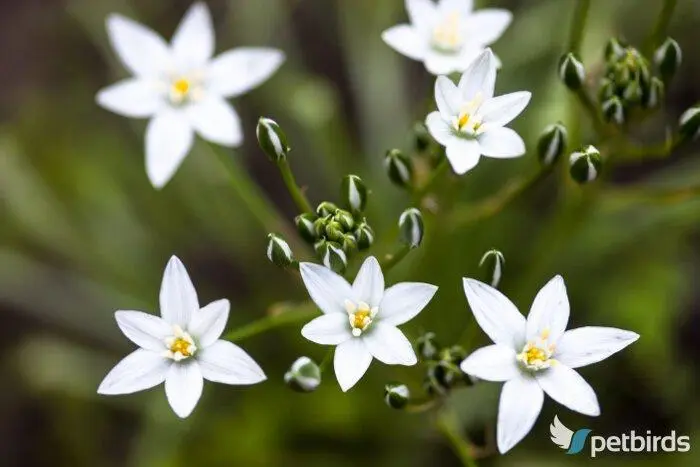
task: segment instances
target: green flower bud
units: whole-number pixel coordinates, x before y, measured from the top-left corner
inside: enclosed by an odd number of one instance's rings
[[[320,240],[315,246],[316,253],[324,266],[338,273],[343,273],[347,266],[347,257],[340,244],[323,240]]]
[[[496,288],[500,282],[505,261],[504,255],[499,250],[491,249],[483,255],[479,263],[479,268],[486,264],[490,273],[490,283],[492,287]]]
[[[599,90],[598,97],[601,102],[605,101],[616,95],[616,86],[614,81],[608,78],[603,78],[601,81],[601,85]]]
[[[274,120],[267,118],[261,117],[258,122],[256,129],[256,133],[258,141],[260,147],[270,159],[271,161],[276,162],[285,159],[290,150],[285,134]]]
[[[333,221],[334,221],[340,224],[342,229],[347,232],[351,230],[354,226],[354,219],[351,213],[342,209],[338,209],[333,216]]]
[[[585,69],[581,61],[577,59],[573,53],[569,53],[560,58],[559,69],[559,76],[563,83],[571,90],[578,90],[582,85],[585,78]]]
[[[326,216],[324,217],[320,217],[314,221],[314,229],[316,233],[316,238],[320,239],[320,238],[325,236],[325,227],[327,223],[331,220],[331,216]]]
[[[464,348],[458,345],[454,345],[442,351],[442,360],[455,366],[459,366],[462,362],[466,358],[468,354]]]
[[[630,81],[625,88],[622,95],[625,104],[630,105],[635,105],[641,102],[642,97],[643,93],[640,83],[637,81]]]
[[[654,108],[658,107],[662,100],[665,92],[665,86],[663,82],[659,78],[653,77],[650,83],[648,88],[645,92],[643,98],[643,105],[647,108]]]
[[[432,394],[443,394],[458,383],[462,381],[464,376],[463,372],[457,368],[452,368],[455,367],[451,363],[447,365],[440,363],[429,366],[427,373],[427,380],[431,382],[432,388],[429,386],[425,389]]]
[[[365,208],[367,200],[367,189],[363,181],[356,175],[348,175],[343,178],[341,186],[341,198],[346,206],[353,212],[362,212]]]
[[[271,233],[268,234],[267,255],[268,259],[277,266],[284,267],[288,266],[293,263],[294,259],[292,250],[286,241],[280,236]]]
[[[303,213],[295,218],[295,223],[298,231],[301,237],[308,242],[312,243],[318,240],[318,235],[317,230],[315,226],[315,222],[317,221],[317,216],[311,213]]]
[[[412,185],[413,177],[413,167],[411,159],[403,154],[399,149],[392,149],[387,152],[385,157],[384,164],[385,169],[389,177],[393,183],[400,187],[408,187]]]
[[[421,212],[415,208],[409,208],[402,213],[399,219],[399,227],[401,239],[412,248],[418,247],[422,241],[424,233],[424,226]]]
[[[357,249],[357,242],[353,234],[345,234],[342,239],[341,244],[342,249],[347,253],[349,253]]]
[[[557,123],[549,125],[545,128],[538,141],[537,149],[540,162],[544,167],[548,167],[557,162],[566,149],[568,136],[565,126],[561,123]]]
[[[588,183],[594,181],[598,176],[602,167],[602,161],[600,153],[594,146],[590,145],[576,152],[572,153],[570,157],[570,173],[573,179],[579,183]]]
[[[345,230],[341,224],[335,220],[331,220],[325,224],[324,233],[327,238],[332,241],[339,242],[344,238]]]
[[[432,139],[425,125],[422,121],[419,121],[414,124],[413,129],[414,144],[416,151],[420,153],[426,151],[429,147],[431,143]]]
[[[333,214],[339,209],[335,204],[330,202],[325,201],[317,205],[316,212],[319,217],[325,217]]]
[[[285,373],[284,378],[285,383],[292,389],[298,392],[312,392],[317,389],[321,382],[321,372],[319,366],[314,363],[310,358],[304,356],[297,359],[292,365],[289,370]]]
[[[435,337],[435,333],[431,332],[427,332],[416,340],[416,348],[421,360],[435,360],[438,358],[440,350],[440,346],[437,342]]]
[[[367,223],[363,221],[357,227],[354,233],[357,242],[357,246],[359,250],[365,250],[371,247],[374,241],[375,236],[373,231],[371,227]]]
[[[611,38],[606,45],[605,50],[605,57],[606,61],[616,61],[620,59],[624,56],[626,52],[625,47],[621,44],[619,40],[615,38]]]
[[[673,76],[682,63],[682,51],[678,43],[673,39],[669,37],[664,42],[654,53],[654,62],[658,68],[662,76],[667,79]]]
[[[389,407],[396,409],[403,409],[408,404],[410,396],[410,392],[408,388],[405,384],[397,383],[390,383],[385,386],[384,393],[384,400]]]
[[[700,135],[700,105],[696,105],[684,111],[679,120],[679,132],[683,138],[694,139],[698,138]]]
[[[616,96],[614,96],[609,99],[601,104],[601,110],[603,118],[606,122],[615,123],[613,124],[619,125],[623,124],[625,116],[624,112],[624,108],[621,100]]]

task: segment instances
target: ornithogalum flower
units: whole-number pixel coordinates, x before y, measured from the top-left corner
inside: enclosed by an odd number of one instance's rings
[[[233,343],[219,339],[226,325],[230,306],[229,301],[225,299],[215,301],[200,309],[197,294],[184,266],[178,258],[173,256],[166,267],[160,292],[161,317],[138,311],[116,311],[115,316],[118,325],[127,338],[140,347],[126,357],[113,368],[99,386],[98,393],[107,395],[127,394],[147,389],[165,382],[165,392],[170,405],[178,416],[184,418],[190,415],[201,396],[204,379],[225,384],[240,385],[255,384],[266,379],[264,372],[248,354]]]
[[[545,392],[556,401],[570,409],[591,416],[597,416],[601,412],[594,389],[573,369],[602,361],[637,340],[639,335],[630,331],[604,327],[583,327],[566,331],[570,310],[565,285],[561,276],[556,276],[545,285],[536,296],[527,319],[518,310],[513,303],[496,289],[473,279],[464,278],[464,289],[475,319],[494,344],[478,349],[462,362],[461,369],[468,374],[488,381],[505,382],[500,397],[497,431],[497,444],[501,453],[505,453],[526,436],[534,424],[542,408]]]
[[[412,59],[422,61],[429,72],[436,75],[442,75],[463,71],[466,67],[477,55],[501,36],[513,18],[509,11],[501,9],[485,9],[473,12],[473,0],[440,0],[436,3],[432,0],[406,0],[406,8],[411,24],[401,24],[384,31],[382,37],[387,44],[398,52]]]
[[[324,314],[305,325],[301,334],[310,341],[324,345],[335,345],[334,366],[336,377],[343,391],[349,391],[366,372],[373,358],[390,365],[413,365],[418,362],[410,342],[397,327],[413,318],[427,305],[437,290],[436,286],[423,283],[399,283],[385,290],[383,273],[376,258],[370,257],[365,260],[352,285],[339,275],[327,268],[313,263],[300,263],[300,270],[302,278],[311,298]]]
[[[454,171],[462,175],[477,165],[481,155],[496,158],[511,158],[523,155],[526,148],[521,137],[514,130],[504,127],[523,111],[530,101],[531,93],[526,91],[516,92],[494,97],[496,74],[496,64],[491,49],[486,49],[471,63],[462,76],[457,87],[449,78],[442,76],[438,77],[435,84],[435,98],[438,110],[427,115],[426,124],[430,133],[437,142],[446,148],[446,155]]]
[[[192,146],[195,132],[208,141],[228,147],[238,146],[243,140],[241,125],[238,115],[225,99],[243,94],[266,80],[284,61],[284,53],[274,49],[245,47],[228,51],[214,58],[214,34],[210,12],[204,3],[196,3],[187,12],[169,44],[158,34],[142,25],[120,15],[112,14],[107,18],[107,29],[112,45],[124,65],[134,76],[101,90],[97,95],[98,104],[114,113],[135,118],[150,118],[145,137],[146,165],[147,174],[154,187],[161,188],[170,180]]]

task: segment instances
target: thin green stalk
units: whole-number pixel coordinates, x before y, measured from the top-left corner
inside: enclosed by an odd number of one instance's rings
[[[595,103],[583,86],[575,92],[577,98],[588,114],[592,122],[597,133],[601,136],[611,136],[613,132],[611,128],[602,120],[601,115]]]
[[[333,355],[334,355],[334,349],[330,348],[326,353],[323,359],[319,365],[319,369],[321,373],[323,373],[330,363]]]
[[[449,163],[444,153],[440,161],[424,184],[413,192],[413,201],[414,205],[419,206],[424,197],[429,193],[440,180],[444,174],[449,170]]]
[[[449,441],[454,452],[458,456],[464,467],[479,467],[473,456],[473,450],[471,444],[466,440],[462,436],[458,429],[456,421],[453,415],[443,412],[436,418],[436,427],[444,436]]]
[[[646,51],[648,55],[652,54],[656,47],[658,47],[666,37],[668,28],[675,8],[677,5],[677,0],[663,0],[663,6],[653,30],[647,42]]]
[[[427,397],[422,399],[411,399],[408,403],[403,409],[406,413],[421,413],[426,412],[434,408],[439,406],[443,399],[436,397]]]
[[[578,0],[572,19],[569,41],[569,51],[578,55],[580,53],[590,7],[590,0]]]
[[[223,339],[234,342],[243,340],[276,328],[310,320],[317,316],[319,313],[314,305],[310,303],[304,303],[290,309],[284,309],[274,314],[269,315],[227,333]]]
[[[297,207],[302,213],[307,212],[312,213],[313,209],[305,194],[298,186],[292,171],[286,158],[282,158],[276,163],[281,173],[284,182],[291,196]]]
[[[380,263],[382,269],[385,274],[389,271],[401,261],[405,258],[405,256],[413,249],[408,245],[402,245],[397,251],[393,253],[386,256]]]

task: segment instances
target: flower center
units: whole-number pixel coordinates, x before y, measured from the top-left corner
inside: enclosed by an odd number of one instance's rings
[[[193,339],[190,334],[182,330],[181,326],[175,325],[173,328],[173,335],[166,338],[164,342],[167,349],[164,353],[165,357],[178,361],[191,357],[196,353],[197,349]]]
[[[345,307],[348,314],[353,336],[358,337],[370,326],[378,310],[377,307],[372,308],[366,303],[362,302],[356,303],[350,300],[345,300]]]
[[[517,361],[519,361],[524,368],[531,371],[538,371],[548,368],[557,362],[552,357],[556,345],[548,343],[549,331],[544,330],[541,335],[534,339],[527,342],[524,347],[521,353],[516,356]]]
[[[463,105],[458,115],[454,117],[452,122],[453,128],[458,133],[470,136],[473,136],[477,134],[482,125],[482,117],[477,114],[484,100],[480,92],[472,100]]]
[[[167,82],[167,96],[172,105],[181,105],[201,98],[202,84],[196,73],[186,76],[178,75],[170,78]]]
[[[463,37],[461,31],[461,17],[458,11],[454,11],[445,16],[433,29],[432,34],[432,46],[437,50],[448,53],[453,53],[457,52],[461,49],[463,42]]]

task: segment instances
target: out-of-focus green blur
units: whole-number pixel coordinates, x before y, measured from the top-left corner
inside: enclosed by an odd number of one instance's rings
[[[140,20],[169,38],[190,3],[186,0],[3,0],[0,4],[2,54],[0,144],[0,279],[2,396],[0,400],[0,458],[5,466],[175,467],[180,466],[457,466],[458,462],[427,416],[394,412],[382,402],[383,383],[399,379],[419,394],[423,369],[384,366],[376,362],[356,387],[344,395],[329,370],[318,392],[301,395],[290,391],[281,380],[287,368],[300,354],[321,360],[327,349],[302,339],[298,324],[253,337],[240,343],[267,371],[268,382],[248,388],[208,384],[193,416],[182,422],[169,409],[161,387],[131,396],[98,397],[96,387],[115,363],[134,347],[114,324],[116,308],[156,312],[161,273],[170,255],[177,254],[187,266],[203,303],[227,296],[232,302],[229,330],[265,316],[279,302],[307,299],[299,279],[269,264],[264,254],[266,233],[230,186],[227,171],[201,140],[163,191],[153,190],[144,172],[143,121],[131,121],[96,106],[96,91],[126,75],[108,44],[103,20],[111,11]],[[641,184],[684,185],[700,179],[698,145],[685,147],[667,160],[618,166],[610,178],[618,191],[604,190],[589,203],[581,203],[586,191],[568,181],[565,168],[492,219],[457,230],[438,215],[429,217],[425,243],[389,274],[388,284],[403,280],[426,281],[441,286],[435,301],[405,329],[412,337],[431,329],[445,345],[459,342],[472,349],[488,341],[475,324],[461,289],[461,276],[486,277],[477,264],[484,251],[496,247],[506,255],[502,290],[525,312],[538,289],[557,272],[564,276],[571,300],[571,325],[603,325],[635,330],[642,339],[604,363],[581,370],[598,394],[603,414],[594,420],[574,413],[549,400],[531,434],[507,456],[482,461],[487,465],[584,465],[588,455],[567,456],[549,440],[549,424],[556,413],[568,427],[589,428],[605,436],[634,430],[662,435],[674,430],[699,441],[700,313],[698,292],[700,199],[675,199],[661,203],[635,196]],[[411,200],[384,176],[381,156],[392,146],[411,152],[411,125],[426,116],[434,82],[421,65],[397,54],[380,40],[381,31],[406,19],[403,0],[210,0],[217,33],[217,53],[241,45],[267,45],[285,50],[288,60],[272,79],[234,103],[243,120],[246,142],[234,155],[286,220],[296,214],[277,172],[255,144],[255,123],[261,114],[277,119],[294,146],[289,161],[313,202],[337,199],[342,175],[360,174],[372,190],[368,215],[378,235],[377,256],[390,251],[397,233],[396,219]],[[556,78],[556,62],[565,48],[573,0],[499,0],[479,3],[513,10],[515,22],[493,48],[503,62],[496,92],[531,90],[533,102],[514,125],[532,149],[543,126],[561,119],[577,143],[596,143],[585,115]],[[700,5],[694,0],[680,0],[668,33],[684,48],[684,64],[668,90],[664,110],[631,133],[639,142],[662,142],[666,127],[700,97]],[[594,0],[583,46],[584,63],[595,70],[607,38],[618,34],[641,46],[660,12],[662,0]],[[538,162],[532,150],[525,157],[510,161],[487,159],[460,180],[452,179],[440,194],[459,203],[489,196],[517,175],[535,172]],[[484,383],[456,392],[451,400],[468,434],[481,443],[483,427],[495,424],[499,384]],[[689,454],[601,454],[599,465],[624,465],[641,460],[686,466],[700,463],[695,445]]]

